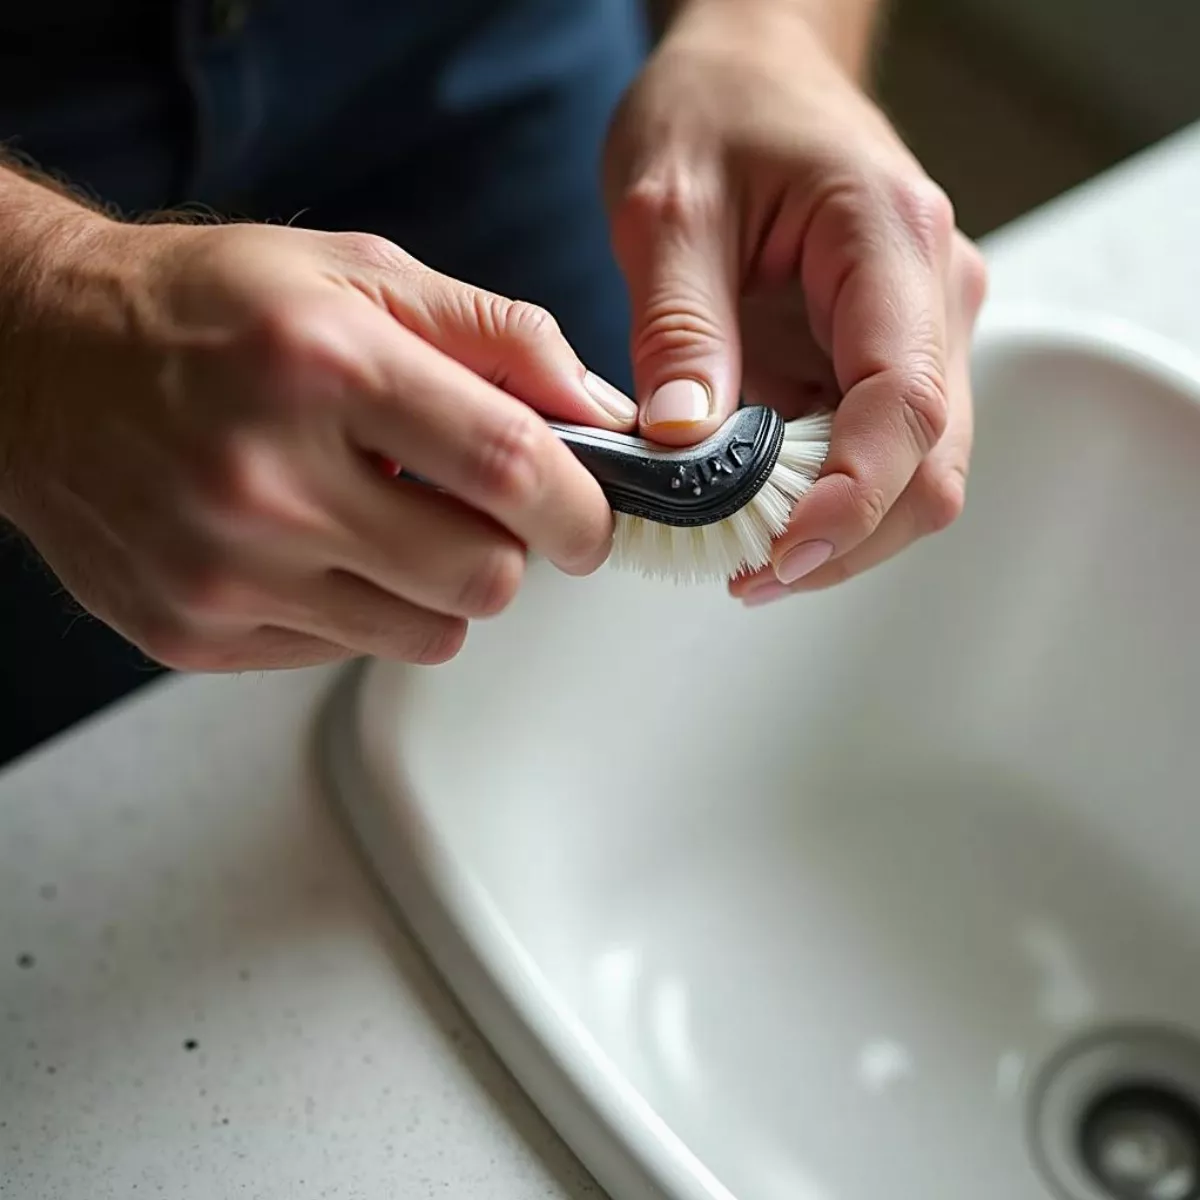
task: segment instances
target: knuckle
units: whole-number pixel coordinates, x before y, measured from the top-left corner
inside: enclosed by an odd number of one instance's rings
[[[235,617],[248,612],[251,606],[246,584],[216,558],[197,557],[168,569],[163,580],[163,592],[176,612],[187,624],[207,620]]]
[[[210,670],[213,657],[210,647],[191,625],[175,613],[164,611],[148,618],[136,634],[136,643],[148,657],[171,670],[185,672]]]
[[[408,264],[408,256],[392,241],[380,235],[357,231],[339,232],[335,235],[346,254],[359,264],[372,268],[387,269]]]
[[[423,629],[415,641],[409,661],[421,665],[438,665],[448,662],[458,655],[465,643],[468,628],[467,621],[449,621],[434,623]]]
[[[515,599],[524,575],[524,554],[519,546],[513,545],[490,551],[469,575],[462,587],[458,600],[458,610],[470,617],[483,618],[497,615],[505,610]]]
[[[814,222],[823,239],[832,239],[841,244],[860,234],[879,204],[880,196],[866,179],[847,179],[839,172],[832,174],[829,184],[818,193],[814,210]]]
[[[949,528],[964,511],[966,494],[966,471],[960,466],[955,465],[936,471],[924,469],[919,482],[918,505],[921,532],[929,534],[937,533]]]
[[[721,204],[718,190],[692,171],[676,168],[661,168],[644,176],[628,188],[617,203],[613,218],[614,231],[633,237],[645,229],[669,228],[685,236],[696,233],[710,226],[717,218]]]
[[[986,260],[978,248],[964,239],[961,272],[961,286],[964,303],[972,318],[980,311],[987,297],[989,282],[989,274]]]
[[[471,289],[468,294],[474,322],[485,337],[498,341],[537,344],[560,335],[557,322],[547,310],[530,302],[510,299],[498,294],[479,289]]]
[[[694,355],[697,350],[720,349],[727,340],[711,313],[711,308],[699,294],[691,295],[677,287],[670,295],[664,294],[650,298],[635,334],[632,349],[633,361],[638,364],[649,362],[669,362],[677,358]]]
[[[228,441],[197,462],[192,481],[193,490],[205,518],[220,529],[235,529],[243,535],[253,528],[273,530],[291,522],[295,518],[296,501],[292,494],[292,486],[281,464],[267,447],[247,442]]]
[[[881,177],[874,175],[849,176],[840,168],[832,173],[831,181],[817,194],[810,226],[809,249],[805,254],[801,266],[802,276],[809,285],[819,279],[827,278],[844,280],[852,264],[869,260],[885,253],[904,236],[904,226],[896,210],[893,192],[897,186],[890,176]]]
[[[194,464],[191,481],[193,493],[205,517],[221,524],[237,524],[247,517],[255,502],[252,485],[248,479],[241,454],[229,446],[221,446],[215,452]]]
[[[948,195],[936,182],[924,175],[905,175],[892,181],[889,188],[891,206],[906,234],[928,260],[935,261],[943,255],[949,246],[956,224],[956,217],[953,205]]]
[[[319,355],[324,339],[322,313],[309,304],[291,305],[272,303],[265,307],[248,333],[252,346],[267,366],[300,358]]]
[[[847,503],[862,537],[867,536],[879,526],[887,512],[888,506],[886,496],[881,488],[863,481],[847,478],[846,493]]]
[[[503,334],[513,339],[532,342],[540,342],[560,336],[559,324],[548,311],[540,306],[526,301],[515,300],[507,302],[504,312]]]
[[[514,406],[479,440],[474,473],[478,487],[487,499],[508,509],[524,510],[536,504],[543,491],[544,471],[540,451],[542,430],[531,410]]]
[[[943,436],[947,425],[949,408],[947,390],[943,376],[931,363],[911,370],[900,380],[898,391],[902,414],[915,444],[922,458],[930,452]]]
[[[334,296],[286,303],[273,303],[265,307],[244,334],[245,352],[256,388],[255,395],[277,407],[294,406],[312,396],[328,394],[331,388],[340,388],[354,372],[352,353],[342,328],[342,318]]]

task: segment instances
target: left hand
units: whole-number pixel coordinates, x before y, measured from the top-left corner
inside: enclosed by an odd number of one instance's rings
[[[820,479],[797,506],[789,528],[774,547],[772,567],[730,583],[734,594],[755,603],[843,581],[893,555],[921,535],[948,526],[962,509],[972,434],[969,345],[987,282],[982,258],[956,229],[952,206],[796,8],[776,0],[694,0],[677,19],[616,114],[607,149],[606,176],[615,250],[629,285],[633,309],[633,354],[643,433],[661,443],[692,444],[712,432],[737,406],[740,389],[749,403],[769,403],[790,418],[817,403],[838,402],[830,453]]]

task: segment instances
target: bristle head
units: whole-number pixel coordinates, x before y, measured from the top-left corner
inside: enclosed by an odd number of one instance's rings
[[[649,577],[693,583],[727,580],[740,574],[754,572],[769,564],[772,544],[785,530],[796,502],[813,486],[828,453],[832,413],[821,413],[788,423],[775,467],[768,480],[745,507],[724,520],[709,525],[686,528],[665,525],[620,513],[616,514],[612,564],[620,569],[633,570]]]

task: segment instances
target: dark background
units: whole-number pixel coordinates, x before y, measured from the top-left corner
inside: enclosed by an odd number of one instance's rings
[[[920,159],[954,199],[962,228],[973,237],[982,236],[1200,117],[1200,73],[1195,66],[1195,48],[1200,45],[1200,5],[1191,0],[906,0],[885,3],[873,91]],[[662,9],[661,0],[649,0],[652,14]]]

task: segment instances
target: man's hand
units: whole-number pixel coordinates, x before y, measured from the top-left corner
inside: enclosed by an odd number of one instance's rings
[[[590,573],[607,557],[612,513],[596,483],[537,415],[628,430],[637,416],[631,403],[585,371],[547,313],[440,277],[380,238],[275,227],[126,226],[79,210],[46,228],[0,305],[7,319],[0,346],[0,511],[26,534],[71,592],[88,608],[168,667],[219,670],[289,666],[366,654],[424,663],[444,662],[460,649],[469,620],[497,613],[514,599],[529,548],[571,573]],[[386,476],[379,460],[389,459],[433,486]]]
[[[740,399],[773,404],[790,417],[824,399],[840,399],[828,462],[774,550],[773,568],[733,582],[734,594],[758,602],[840,581],[892,555],[919,536],[949,524],[961,510],[972,435],[968,356],[972,330],[986,287],[982,259],[956,230],[950,202],[928,178],[846,69],[856,56],[832,13],[866,6],[795,0],[693,0],[685,4],[618,113],[609,139],[606,174],[614,242],[631,290],[634,315],[633,351],[643,431],[662,442],[695,442],[725,420]]]

